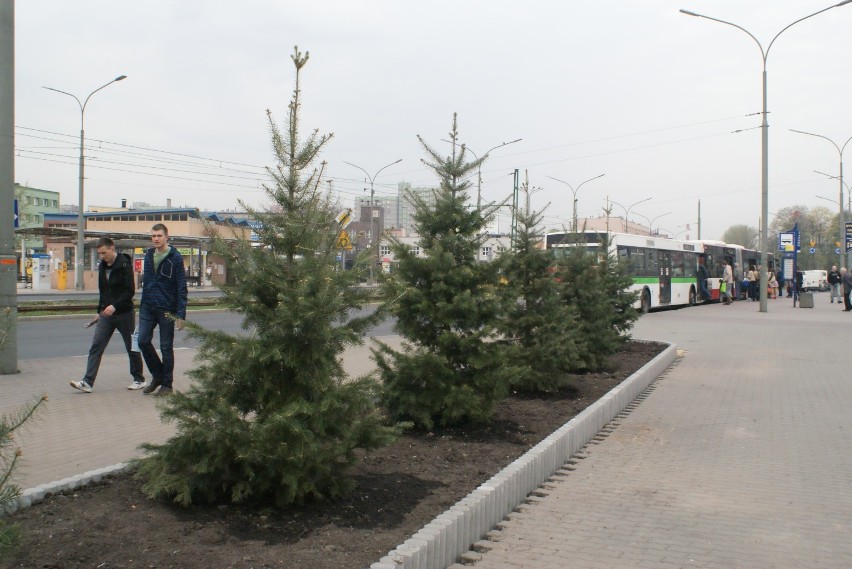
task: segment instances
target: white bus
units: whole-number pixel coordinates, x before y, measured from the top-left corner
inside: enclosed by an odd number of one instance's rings
[[[575,233],[558,232],[546,234],[545,247],[559,257],[566,248],[581,246],[591,253],[599,255],[604,254],[604,243],[607,252],[623,263],[634,284],[629,289],[640,292],[635,307],[645,312],[653,308],[683,305],[694,305],[698,297],[697,270],[698,258],[703,252],[702,244],[659,237],[609,232],[586,231]]]

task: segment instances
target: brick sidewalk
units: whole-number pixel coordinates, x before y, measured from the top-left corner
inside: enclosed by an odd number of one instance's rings
[[[545,489],[547,496],[515,512],[475,567],[481,569],[681,568],[851,567],[852,558],[852,448],[849,443],[852,428],[852,376],[848,363],[852,315],[829,303],[827,294],[816,294],[815,309],[792,308],[791,299],[770,300],[767,313],[758,313],[758,303],[742,302],[650,314],[640,319],[634,337],[674,341],[686,354],[654,386],[653,391],[600,442],[588,445],[573,471]]]

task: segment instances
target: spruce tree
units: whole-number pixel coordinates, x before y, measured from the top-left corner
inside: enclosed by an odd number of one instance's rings
[[[398,263],[382,286],[389,310],[396,320],[396,330],[404,339],[403,349],[397,352],[383,343],[374,351],[383,382],[383,400],[391,413],[399,419],[412,420],[419,428],[432,428],[436,423],[443,426],[487,420],[492,414],[494,404],[505,396],[513,368],[508,365],[504,347],[496,341],[497,321],[505,312],[503,298],[498,294],[496,265],[478,261],[485,221],[483,211],[469,206],[469,178],[481,161],[468,162],[464,145],[457,145],[458,134],[455,114],[451,131],[452,153],[444,157],[418,137],[429,158],[423,161],[439,176],[441,188],[434,190],[434,205],[414,195],[416,233],[419,237],[419,254],[400,242],[391,244]]]
[[[343,495],[351,486],[345,470],[353,463],[355,448],[373,448],[391,441],[397,433],[377,408],[378,390],[374,379],[364,378],[348,381],[340,360],[345,346],[359,343],[375,317],[352,317],[352,311],[363,307],[368,294],[357,285],[365,270],[342,271],[335,259],[340,231],[330,197],[320,189],[320,172],[313,166],[321,149],[332,137],[315,131],[303,141],[299,141],[300,73],[309,57],[295,49],[292,59],[295,66],[295,87],[285,128],[279,128],[267,110],[276,165],[268,169],[272,182],[264,188],[272,203],[263,212],[243,205],[260,224],[257,242],[215,240],[214,250],[224,257],[235,284],[222,286],[226,306],[243,315],[246,334],[235,336],[189,324],[192,334],[201,340],[196,367],[189,373],[195,381],[188,391],[172,395],[160,409],[163,419],[177,423],[177,434],[162,445],[144,445],[147,456],[140,461],[139,475],[146,480],[143,488],[150,496],[170,498],[179,504],[250,501],[282,505]]]
[[[20,488],[12,482],[13,474],[23,453],[14,443],[14,433],[18,430],[30,419],[34,416],[39,407],[47,401],[47,395],[42,395],[15,413],[0,417],[0,514],[20,496]],[[17,545],[19,538],[19,527],[0,518],[0,560]]]
[[[623,267],[613,255],[602,254],[598,257],[588,253],[582,243],[581,246],[564,248],[565,255],[557,264],[555,275],[560,283],[560,295],[563,301],[575,308],[578,315],[579,331],[583,339],[583,349],[580,354],[578,370],[601,370],[608,360],[630,337],[628,332],[640,313],[633,307],[638,293],[629,291],[632,281]],[[600,250],[606,253],[608,246],[604,238]]]
[[[558,391],[565,383],[567,372],[583,367],[579,355],[586,350],[578,323],[578,313],[574,305],[565,302],[560,294],[560,285],[553,272],[555,261],[551,253],[542,247],[545,236],[541,227],[542,213],[529,209],[529,184],[525,183],[522,190],[526,197],[527,207],[515,213],[517,227],[512,250],[503,254],[497,261],[507,285],[503,288],[509,297],[507,318],[502,319],[500,328],[505,340],[510,343],[513,355],[512,361],[521,367],[521,371],[513,381],[513,387],[523,391],[544,392]]]

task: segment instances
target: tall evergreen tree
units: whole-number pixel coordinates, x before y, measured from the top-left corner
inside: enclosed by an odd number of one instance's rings
[[[599,370],[606,364],[607,359],[619,349],[630,337],[628,332],[639,315],[634,306],[638,293],[629,291],[632,281],[616,258],[610,255],[602,255],[599,259],[587,253],[583,246],[565,248],[565,256],[559,261],[555,275],[560,283],[560,295],[564,302],[574,307],[578,314],[579,331],[584,340],[584,349],[580,353],[578,370]],[[607,251],[607,245],[605,241],[601,246],[601,251]]]
[[[396,330],[406,341],[401,352],[382,344],[374,351],[384,384],[383,399],[392,414],[424,428],[485,420],[491,416],[494,404],[504,396],[514,368],[508,365],[504,347],[495,341],[497,320],[504,314],[503,298],[496,292],[497,274],[495,265],[478,261],[485,218],[490,213],[471,207],[468,201],[469,178],[481,161],[468,162],[464,145],[457,145],[458,134],[455,114],[450,135],[453,144],[451,155],[444,157],[417,136],[430,158],[424,161],[440,178],[440,188],[434,192],[434,206],[415,196],[415,225],[419,239],[419,254],[397,241],[392,247],[399,263],[383,285],[383,291],[389,301],[388,309],[396,319]]]
[[[164,419],[177,423],[177,434],[162,445],[144,445],[148,455],[141,460],[139,475],[146,479],[144,489],[151,496],[170,498],[184,506],[194,502],[259,501],[283,505],[344,494],[351,484],[344,471],[354,462],[354,448],[372,448],[392,441],[397,429],[387,426],[375,403],[379,395],[375,382],[367,377],[348,382],[339,357],[346,346],[360,342],[373,317],[351,317],[352,310],[362,307],[368,297],[356,284],[364,270],[339,271],[335,258],[340,230],[329,196],[320,190],[320,172],[311,165],[331,136],[314,132],[303,141],[299,140],[300,74],[309,57],[295,49],[293,56],[296,83],[285,129],[279,129],[268,111],[273,150],[278,164],[268,170],[272,183],[264,188],[273,204],[263,212],[244,206],[259,223],[259,242],[215,240],[214,249],[223,256],[236,284],[223,286],[225,305],[244,316],[245,335],[233,336],[220,331],[206,330],[189,323],[193,335],[201,339],[196,368],[189,373],[195,381],[187,392],[173,394],[160,409]]]
[[[545,236],[541,227],[542,213],[529,209],[529,185],[525,183],[522,190],[526,196],[527,208],[516,212],[517,229],[512,251],[503,253],[497,262],[507,283],[503,290],[509,297],[507,317],[501,320],[500,328],[504,339],[511,344],[513,362],[521,367],[521,371],[513,381],[513,386],[524,391],[555,392],[564,385],[567,372],[583,366],[579,355],[585,351],[585,338],[581,336],[577,321],[578,313],[574,305],[564,301],[559,292],[561,285],[554,276],[555,261],[551,253],[542,247]]]

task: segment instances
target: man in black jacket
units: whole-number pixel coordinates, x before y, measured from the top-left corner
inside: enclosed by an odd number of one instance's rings
[[[86,372],[83,380],[70,382],[71,386],[86,393],[91,393],[99,368],[102,356],[116,328],[122,337],[129,357],[131,374],[134,382],[127,389],[136,390],[144,387],[143,363],[141,354],[132,350],[132,336],[135,326],[133,299],[135,292],[135,275],[130,257],[116,252],[114,241],[106,236],[98,240],[96,246],[100,262],[98,279],[99,289],[99,302],[96,318],[86,326],[97,324],[89,354]]]
[[[831,271],[828,272],[827,278],[830,289],[830,293],[831,303],[834,303],[835,298],[837,298],[839,304],[841,301],[841,286],[842,276],[838,270],[836,265],[832,265]]]

